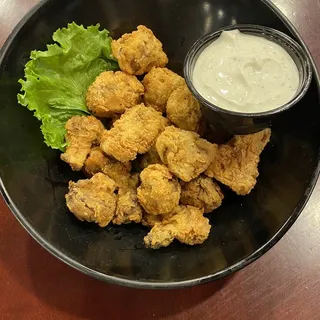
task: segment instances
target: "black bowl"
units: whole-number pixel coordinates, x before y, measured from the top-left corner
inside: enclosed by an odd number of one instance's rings
[[[272,140],[262,155],[260,166],[260,175],[257,186],[248,197],[239,197],[230,192],[226,192],[226,198],[223,206],[210,215],[212,229],[209,239],[201,246],[190,247],[175,243],[169,247],[156,251],[144,249],[143,238],[147,230],[139,225],[100,228],[94,225],[79,222],[66,210],[64,198],[68,180],[80,178],[78,174],[72,173],[68,166],[59,160],[59,153],[44,146],[38,122],[27,109],[17,104],[16,96],[20,88],[17,80],[23,76],[23,69],[32,49],[45,49],[45,44],[51,42],[51,36],[54,31],[72,21],[86,25],[101,23],[102,27],[108,28],[114,37],[135,29],[138,24],[148,25],[162,41],[170,59],[169,67],[182,74],[183,64],[186,53],[197,38],[235,22],[266,25],[287,33],[305,47],[295,30],[270,2],[251,0],[134,0],[68,0],[43,1],[20,22],[2,49],[0,57],[0,168],[2,194],[16,217],[32,236],[51,253],[68,264],[85,273],[100,279],[124,285],[139,287],[168,288],[188,286],[219,278],[240,269],[259,257],[274,245],[292,225],[305,205],[315,185],[319,172],[320,131],[319,78],[313,63],[314,77],[308,93],[296,106],[279,116],[273,124]]]

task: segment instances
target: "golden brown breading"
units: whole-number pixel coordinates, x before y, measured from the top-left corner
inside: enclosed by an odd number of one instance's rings
[[[166,113],[168,118],[173,124],[181,129],[192,131],[199,132],[202,121],[202,114],[199,103],[196,99],[192,94],[186,85],[180,87],[173,91],[168,100],[166,108]]]
[[[249,194],[256,184],[259,173],[258,170],[258,164],[260,160],[260,155],[270,139],[271,133],[271,129],[266,129],[255,134],[236,136],[225,145],[220,145],[216,154],[211,164],[207,170],[206,175],[214,178],[229,187],[239,195],[245,195]]]
[[[160,223],[162,222],[164,217],[168,216],[172,217],[171,216],[170,214],[166,215],[155,215],[149,214],[144,211],[143,212],[142,218],[141,222],[143,226],[150,228],[152,228],[155,224]]]
[[[121,171],[113,173],[113,175],[117,185],[119,186],[117,206],[115,214],[112,222],[119,225],[122,224],[127,224],[133,222],[140,223],[142,218],[142,209],[137,198],[137,187],[140,181],[139,178],[139,174],[135,174],[131,175],[127,173],[123,172],[123,178],[120,177]],[[117,174],[119,177],[117,178]]]
[[[188,205],[200,208],[203,208],[205,213],[209,213],[220,206],[224,197],[219,185],[210,178],[203,176],[199,176],[199,177],[189,182],[185,182],[181,181],[181,195],[180,202],[185,205]]]
[[[88,155],[90,151],[92,146],[100,143],[102,133],[104,129],[103,124],[99,120],[92,116],[74,116],[68,120],[65,126],[67,132],[66,135],[67,148],[65,153],[61,154],[61,159],[66,162],[70,164],[72,170],[77,171],[81,170]]]
[[[152,108],[146,107],[142,104],[129,109],[122,115],[120,119],[115,122],[113,128],[103,134],[102,141],[100,147],[104,152],[122,162],[130,161],[135,159],[138,153],[141,154],[146,153],[154,143],[156,139],[165,128],[168,122],[161,114]]]
[[[156,149],[155,144],[148,150],[148,152],[142,155],[138,162],[140,168],[143,169],[147,168],[149,165],[154,164],[162,164],[162,162],[160,158]]]
[[[211,227],[208,219],[203,216],[203,210],[192,206],[182,206],[177,208],[177,214],[174,215],[167,221],[155,224],[144,240],[146,246],[155,249],[162,247],[166,247],[176,239],[182,243],[190,245],[194,245],[203,243],[208,238]]]
[[[185,81],[182,77],[170,70],[166,68],[153,68],[144,78],[142,82],[145,88],[144,102],[148,106],[150,106],[163,113],[166,111],[166,107],[168,99],[172,92],[179,87],[185,85]]]
[[[144,211],[143,214],[141,222],[142,224],[143,225],[149,228],[152,228],[155,224],[165,222],[169,220],[172,216],[176,214],[175,209],[175,211],[168,214],[160,215],[155,215],[149,214]]]
[[[94,115],[101,118],[111,117],[116,114],[122,114],[127,108],[131,108],[141,102],[141,98],[144,92],[144,87],[136,77],[120,71],[115,72],[111,71],[105,71],[100,74],[90,86],[87,92],[86,99],[88,108],[92,113]]]
[[[132,188],[137,189],[137,188],[140,183],[140,174],[138,173],[135,173],[131,174],[130,178],[127,185],[128,185],[128,188]]]
[[[142,218],[142,222],[141,220],[142,225],[147,227],[152,228],[155,224],[163,222],[162,221],[162,215],[151,215],[144,212]]]
[[[102,169],[110,162],[110,158],[109,158],[104,154],[100,148],[101,147],[95,147],[91,149],[89,154],[84,164],[83,170],[88,177],[90,177],[99,172],[102,172]]]
[[[83,221],[94,222],[103,227],[107,226],[111,221],[114,215],[116,208],[117,197],[115,193],[116,185],[114,181],[107,176],[101,173],[98,173],[90,179],[84,180],[80,180],[76,183],[71,181],[69,183],[69,191],[66,195],[66,204],[69,209],[79,220]]]
[[[163,67],[168,63],[168,59],[162,48],[162,44],[155,36],[151,30],[144,26],[141,25],[137,27],[137,31],[134,31],[130,34],[124,34],[120,39],[112,41],[112,50],[113,54],[117,59],[121,70],[134,75],[141,75],[150,71],[152,67]]]
[[[179,129],[169,125],[162,134],[161,133],[156,142],[156,148],[163,163],[168,166],[169,170],[176,176],[182,180],[188,182],[197,177],[208,168],[213,158],[217,148],[217,146],[212,144],[205,140],[200,138],[199,135],[193,132]]]
[[[141,205],[148,214],[158,215],[172,213],[179,204],[181,189],[178,181],[169,171],[164,165],[155,164],[149,166],[143,170],[140,176],[141,182],[141,186],[137,190],[138,198]]]
[[[89,177],[99,172],[101,172],[107,175],[112,179],[113,179],[119,188],[127,188],[131,177],[130,173],[131,169],[131,162],[121,162],[104,154],[100,147],[94,147],[90,152],[89,156],[86,161],[84,167],[85,172]]]
[[[142,218],[142,209],[138,201],[137,197],[137,193],[135,188],[129,188],[127,189],[120,189],[119,191],[116,212],[112,221],[113,223],[118,225],[123,224],[132,223],[130,222],[140,223]]]

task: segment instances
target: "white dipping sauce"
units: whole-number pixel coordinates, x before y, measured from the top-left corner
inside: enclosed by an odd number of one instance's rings
[[[281,106],[289,102],[294,96],[299,86],[299,73],[296,64],[288,53],[279,45],[262,37],[241,33],[239,30],[223,31],[221,36],[202,51],[196,61],[192,80],[195,88],[204,98],[215,105],[228,110],[247,113],[257,113],[271,110]]]

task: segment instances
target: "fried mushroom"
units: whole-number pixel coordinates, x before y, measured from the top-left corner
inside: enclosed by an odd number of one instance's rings
[[[149,166],[143,170],[140,176],[141,181],[141,185],[137,191],[139,201],[142,206],[147,213],[154,215],[167,214],[173,212],[179,203],[181,188],[178,181],[169,171],[164,165],[155,164]]]
[[[62,160],[69,164],[74,171],[80,171],[82,168],[91,149],[91,147],[100,143],[102,133],[104,129],[103,124],[99,120],[92,116],[74,116],[68,120],[65,126],[67,132],[65,137],[67,145],[65,153],[61,154],[61,160]]]
[[[166,107],[168,99],[172,92],[179,87],[185,85],[185,81],[182,77],[170,70],[166,68],[153,68],[144,78],[142,82],[145,88],[144,101],[145,104],[154,108],[162,113],[166,112]]]
[[[92,114],[100,118],[111,118],[118,114],[122,114],[125,110],[134,106],[141,102],[141,98],[144,93],[144,87],[136,77],[120,71],[115,72],[111,71],[105,71],[100,74],[90,86],[88,89],[86,97],[87,105]]]
[[[96,222],[99,226],[103,227],[107,226],[112,220],[115,213],[117,201],[117,196],[115,192],[117,188],[115,182],[107,176],[102,173],[98,173],[91,178],[92,179],[80,180],[76,182],[69,181],[69,192],[65,196],[68,209],[81,221]]]
[[[112,51],[118,62],[121,70],[133,75],[141,75],[150,71],[154,67],[163,67],[168,63],[168,59],[162,48],[162,44],[155,36],[152,31],[143,25],[139,25],[136,30],[129,34],[124,34],[120,39],[112,41]]]

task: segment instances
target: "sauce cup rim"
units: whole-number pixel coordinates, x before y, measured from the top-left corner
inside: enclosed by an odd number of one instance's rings
[[[220,29],[214,32],[208,33],[196,40],[189,50],[184,61],[184,68],[183,70],[186,83],[193,94],[199,101],[201,103],[219,113],[230,115],[254,118],[265,117],[283,112],[289,109],[295,105],[304,97],[310,86],[312,79],[312,66],[307,52],[299,43],[283,32],[266,26],[250,24],[234,24]],[[281,45],[291,56],[294,55],[300,60],[305,71],[304,74],[299,73],[300,80],[302,84],[292,99],[282,106],[267,111],[251,113],[245,112],[241,112],[225,109],[214,104],[209,101],[202,96],[193,85],[192,76],[193,68],[192,63],[198,53],[202,51],[205,47],[217,39],[223,31],[229,31],[237,29],[244,33],[262,36],[269,40]],[[294,61],[297,66],[298,67],[296,61]]]

